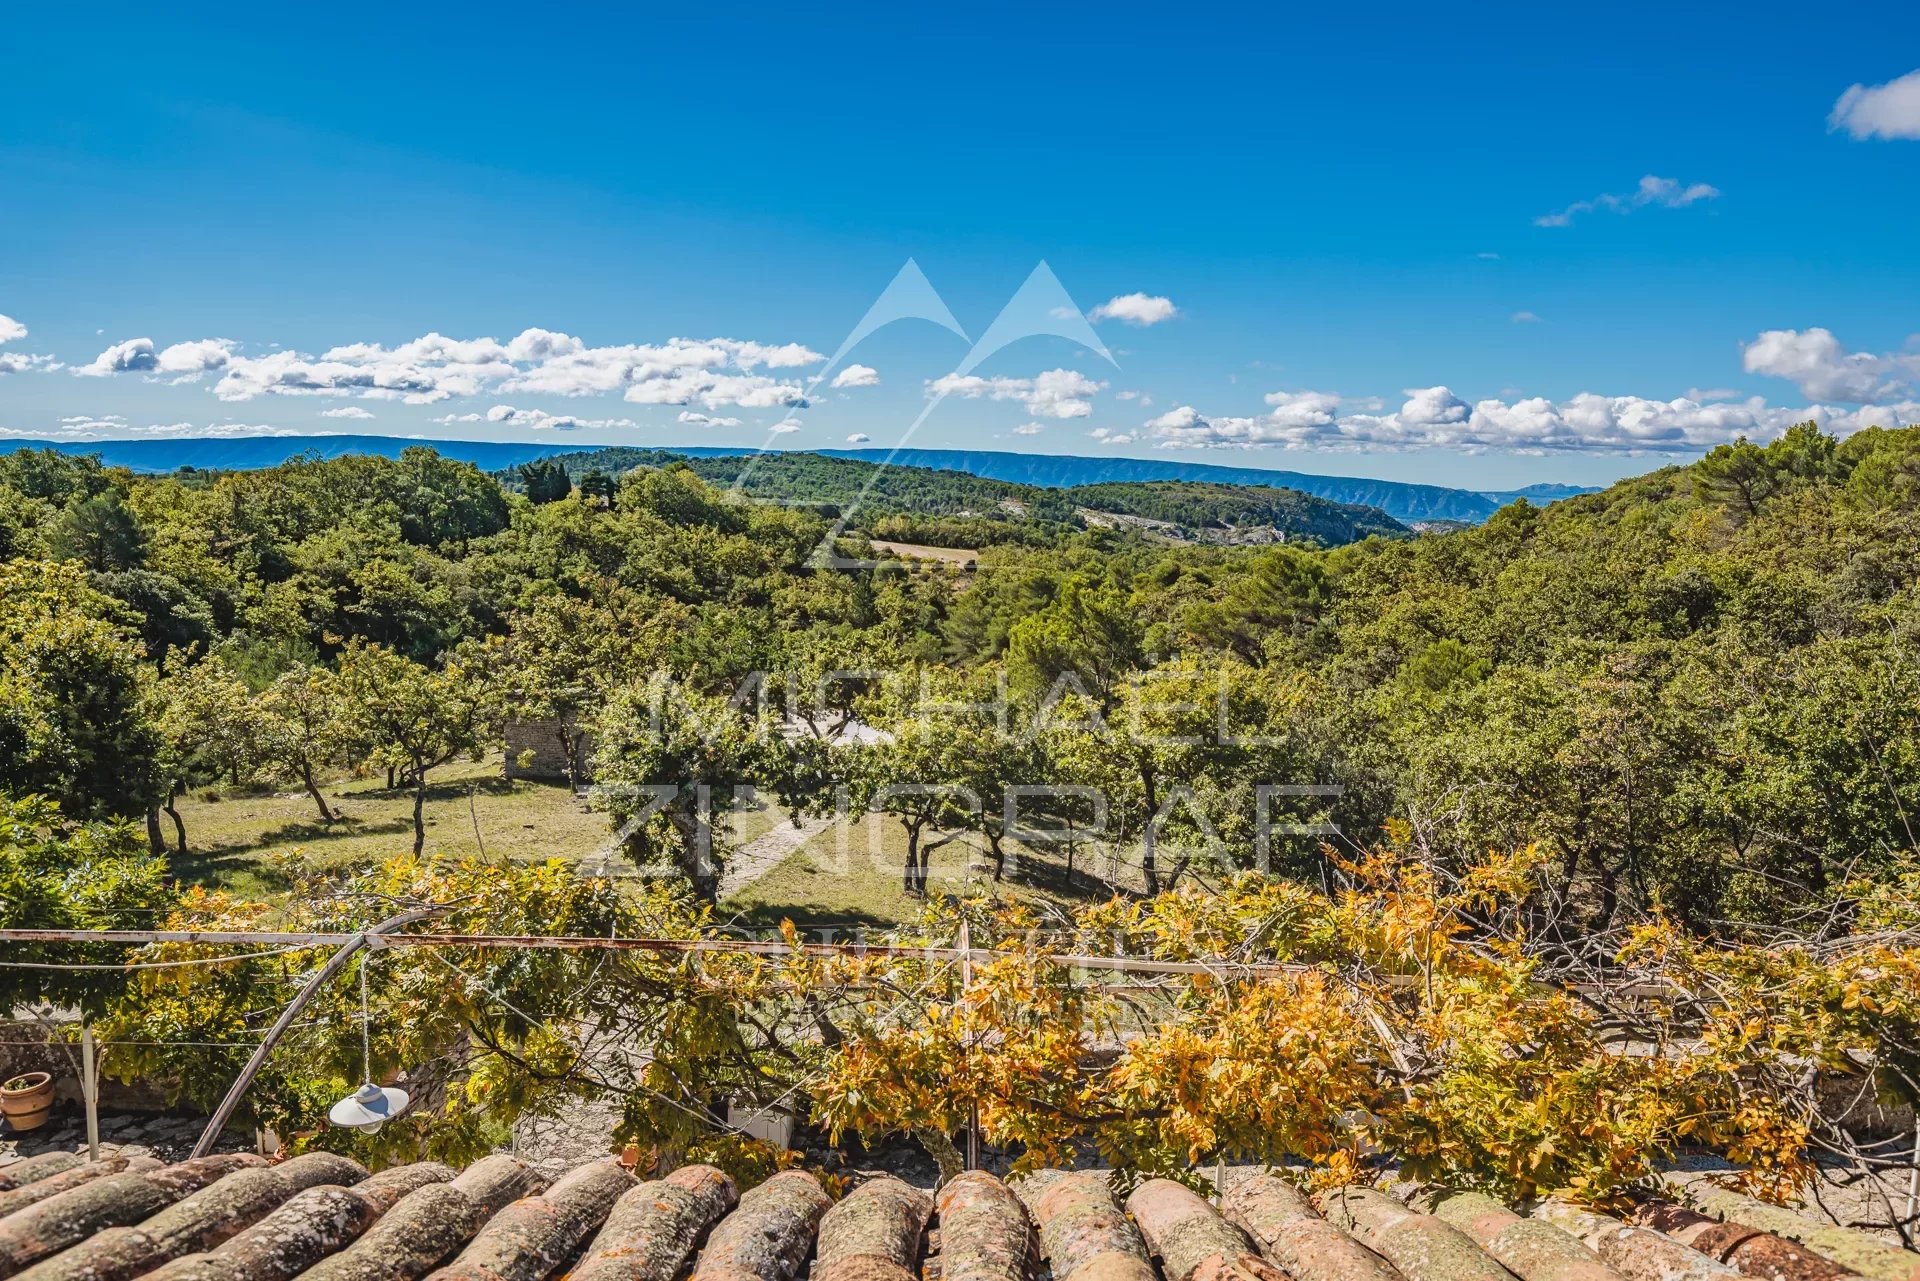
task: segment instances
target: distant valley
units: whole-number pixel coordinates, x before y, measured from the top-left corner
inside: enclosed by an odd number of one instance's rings
[[[1125,482],[1183,481],[1290,489],[1334,503],[1371,507],[1403,523],[1448,522],[1477,525],[1506,503],[1522,497],[1539,504],[1594,490],[1584,487],[1541,483],[1518,490],[1481,491],[1385,480],[1156,459],[1044,455],[991,451],[865,448],[795,451],[866,462],[892,461],[898,465],[964,473],[985,479],[1046,488],[1069,488]],[[393,457],[409,446],[428,445],[444,456],[496,471],[543,457],[592,452],[600,446],[537,442],[483,442],[345,434],[166,440],[123,440],[76,442],[21,440],[0,442],[0,452],[23,447],[52,448],[68,454],[97,455],[106,463],[144,473],[165,473],[187,466],[205,470],[250,470],[273,466],[299,454],[328,458],[354,453]],[[693,458],[737,456],[759,452],[747,447],[676,445],[665,451]]]

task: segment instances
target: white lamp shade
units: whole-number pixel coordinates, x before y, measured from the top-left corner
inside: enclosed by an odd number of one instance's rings
[[[384,1088],[366,1082],[351,1095],[333,1105],[329,1112],[329,1119],[332,1124],[370,1134],[378,1131],[385,1122],[402,1114],[410,1103],[407,1091],[391,1087]]]

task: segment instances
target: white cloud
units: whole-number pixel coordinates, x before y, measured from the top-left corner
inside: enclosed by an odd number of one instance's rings
[[[1090,417],[1092,412],[1091,397],[1108,385],[1104,382],[1095,381],[1076,371],[1055,368],[1030,379],[949,374],[927,383],[931,395],[956,395],[967,399],[1020,400],[1029,414],[1039,417],[1066,419]]]
[[[1894,425],[1920,418],[1920,403],[1910,401],[1857,410],[1829,406],[1773,407],[1757,396],[1738,403],[1704,403],[1691,397],[1670,400],[1582,393],[1560,403],[1544,398],[1484,399],[1470,405],[1444,386],[1409,390],[1399,411],[1337,415],[1338,399],[1318,393],[1276,393],[1268,399],[1274,411],[1262,416],[1209,418],[1186,406],[1148,422],[1145,429],[1166,448],[1266,448],[1377,451],[1447,448],[1477,453],[1492,449],[1529,453],[1566,452],[1649,454],[1698,452],[1743,436],[1766,440],[1795,423],[1812,419],[1841,436],[1871,425]]]
[[[1137,327],[1151,326],[1174,318],[1179,311],[1169,298],[1137,292],[1114,297],[1092,309],[1088,314],[1089,319],[1095,321],[1115,319]]]
[[[1641,178],[1635,190],[1625,195],[1605,193],[1588,200],[1578,201],[1562,210],[1536,218],[1534,224],[1543,227],[1562,227],[1570,225],[1576,216],[1599,210],[1607,210],[1624,214],[1647,206],[1679,208],[1719,197],[1722,192],[1706,183],[1683,184],[1677,180],[1649,174]]]
[[[802,425],[798,419],[789,417],[773,425],[769,430],[771,434],[777,435],[798,432]]]
[[[518,426],[538,430],[563,430],[633,428],[640,425],[631,419],[591,419],[570,415],[556,415],[543,410],[518,408],[504,404],[493,406],[484,413],[450,414],[430,420],[439,425],[483,423],[499,426]]]
[[[348,406],[321,411],[319,417],[333,419],[371,420],[376,416],[370,412],[357,406]]]
[[[1856,83],[1846,90],[1837,101],[1829,117],[1830,130],[1846,129],[1854,138],[1920,139],[1920,70],[1916,70],[1887,83],[1871,86]]]
[[[1131,432],[1117,432],[1109,428],[1101,427],[1090,430],[1087,434],[1092,438],[1104,445],[1123,445],[1132,443],[1135,439],[1135,435]]]
[[[834,389],[876,386],[880,383],[878,372],[871,367],[859,364],[851,364],[839,371],[829,385]]]
[[[291,429],[265,424],[229,422],[201,424],[189,421],[132,425],[121,415],[75,415],[59,419],[59,434],[63,439],[92,440],[151,438],[183,439],[188,438],[222,438],[256,436],[294,436],[304,434]],[[45,433],[0,433],[0,435],[40,435]]]
[[[677,421],[683,424],[711,427],[732,428],[742,425],[742,420],[734,417],[717,417],[694,411],[681,411],[677,417]]]
[[[1815,327],[1804,330],[1766,330],[1741,348],[1745,371],[1793,380],[1808,398],[1863,402],[1901,395],[1911,390],[1908,380],[1920,375],[1920,354],[1884,355],[1846,351],[1834,335],[1825,328]]]
[[[854,433],[847,436],[846,440],[848,444],[863,444],[870,443],[871,438],[868,434],[862,433]]]
[[[1035,421],[1012,428],[1013,434],[1021,436],[1034,436],[1040,434],[1044,431],[1044,425]]]
[[[88,364],[75,367],[73,371],[77,375],[98,377],[125,372],[149,372],[158,367],[155,346],[151,339],[143,337],[129,340],[110,346]]]
[[[27,336],[29,331],[25,325],[4,314],[0,314],[0,344],[10,342]]]
[[[0,374],[14,374],[36,370],[50,372],[62,368],[61,364],[50,355],[0,352]]]
[[[252,358],[238,354],[234,342],[218,339],[181,343],[157,352],[151,339],[139,338],[111,346],[78,372],[94,376],[122,373],[172,374],[176,381],[192,381],[208,371],[223,371],[214,391],[222,400],[240,402],[267,395],[353,396],[425,404],[495,392],[583,396],[618,392],[633,403],[792,408],[806,405],[803,386],[763,371],[796,368],[825,359],[799,343],[773,345],[723,338],[593,348],[571,335],[533,327],[504,343],[492,338],[460,340],[435,333],[392,347],[366,342],[336,346],[315,357],[287,349]]]
[[[1537,314],[1527,310],[1522,310],[1514,313],[1511,317],[1512,323],[1529,324],[1542,323],[1542,318]]]

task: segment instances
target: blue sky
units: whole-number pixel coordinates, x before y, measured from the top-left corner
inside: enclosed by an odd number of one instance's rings
[[[888,444],[925,412],[914,445],[1164,457],[1498,487],[1538,480],[1604,482],[1814,413],[1837,430],[1920,417],[1920,5],[1876,3],[1820,11],[1782,5],[1475,6],[1143,7],[634,5],[30,6],[11,16],[0,62],[0,431],[54,439],[270,430],[638,443]],[[919,321],[881,330],[836,367],[825,362],[908,258],[976,339],[1041,259],[1081,311],[1127,298],[1092,321],[1114,364],[1069,337],[1032,337],[1003,348],[955,382],[968,342]]]

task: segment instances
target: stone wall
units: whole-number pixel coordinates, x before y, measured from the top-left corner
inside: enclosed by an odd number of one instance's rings
[[[505,778],[565,782],[568,778],[568,768],[560,731],[564,722],[553,719],[511,720],[505,724]],[[587,781],[593,746],[590,739],[582,735],[578,759],[575,763],[575,777],[582,781]]]

